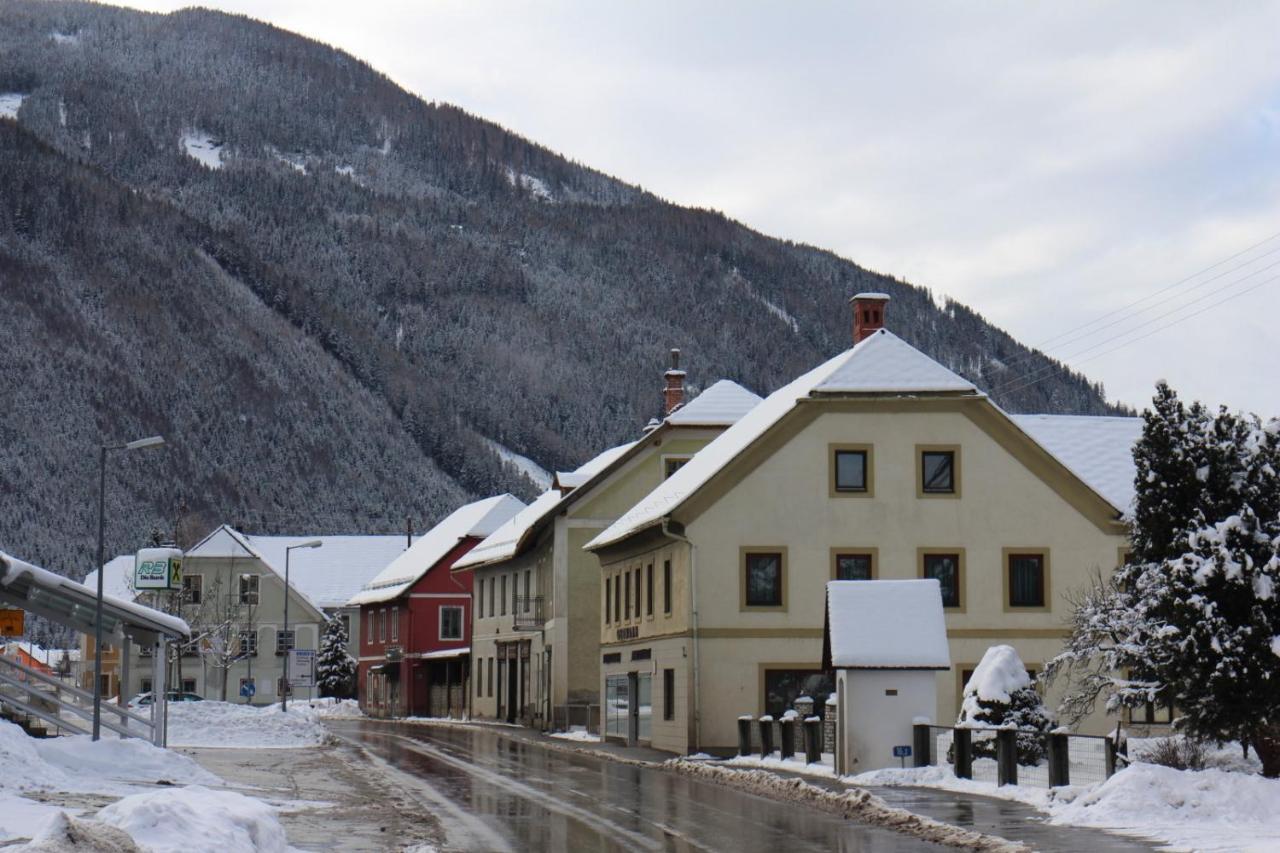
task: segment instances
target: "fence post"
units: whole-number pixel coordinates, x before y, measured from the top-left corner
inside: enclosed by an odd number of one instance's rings
[[[773,725],[773,717],[770,715],[764,715],[759,718],[760,744],[760,753],[762,758],[766,758],[770,756],[774,750]]]
[[[926,724],[913,724],[913,751],[915,767],[924,767],[932,764],[932,743],[930,726]]]
[[[743,715],[738,718],[738,752],[739,756],[748,756],[751,752],[751,723],[754,718],[750,715]]]
[[[964,728],[955,728],[953,734],[954,771],[957,778],[972,779],[972,733],[970,729]]]
[[[1117,762],[1117,748],[1115,742],[1112,738],[1108,737],[1104,740],[1105,748],[1105,775],[1107,779],[1115,774]]]
[[[1048,769],[1048,783],[1050,787],[1066,786],[1070,784],[1069,763],[1069,743],[1068,736],[1064,734],[1048,734],[1047,739]]]
[[[813,716],[805,719],[804,724],[806,763],[811,764],[820,762],[823,737],[821,718]]]
[[[997,786],[1012,785],[1017,785],[1017,774],[1018,770],[1017,755],[1017,731],[1010,729],[1003,729],[996,732]]]
[[[780,721],[779,725],[780,731],[780,746],[781,758],[785,760],[793,757],[795,753],[794,728],[795,728],[793,719],[785,716]]]

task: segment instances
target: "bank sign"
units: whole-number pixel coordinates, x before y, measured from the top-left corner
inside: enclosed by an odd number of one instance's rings
[[[136,555],[134,579],[134,589],[139,590],[169,590],[182,589],[181,565],[183,556],[180,550],[172,548],[151,548],[140,550]]]

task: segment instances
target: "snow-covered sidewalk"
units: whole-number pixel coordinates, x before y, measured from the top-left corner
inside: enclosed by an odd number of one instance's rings
[[[354,700],[317,699],[291,702],[283,713],[280,705],[256,706],[210,701],[169,704],[169,743],[171,747],[265,748],[291,748],[313,746],[328,742],[329,736],[319,721],[325,719],[354,718],[363,716]]]

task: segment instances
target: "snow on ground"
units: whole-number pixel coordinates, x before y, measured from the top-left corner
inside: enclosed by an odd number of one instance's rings
[[[518,186],[531,194],[535,198],[542,201],[554,201],[552,193],[546,182],[535,176],[523,173],[516,173],[512,168],[506,167],[506,176],[509,183],[513,186]]]
[[[0,93],[0,118],[4,118],[17,119],[18,113],[22,103],[26,99],[26,94],[14,93]]]
[[[602,741],[602,737],[591,733],[581,726],[573,726],[568,732],[555,732],[550,734],[550,737],[570,741],[593,743],[598,743]]]
[[[272,807],[263,802],[235,792],[213,790],[196,785],[183,788],[168,789],[129,796],[100,810],[96,816],[97,820],[128,832],[135,841],[153,853],[185,853],[193,849],[282,853],[288,850],[286,835]]]
[[[551,488],[553,478],[551,474],[531,459],[515,452],[498,442],[484,437],[485,444],[504,462],[512,465],[528,477],[540,490],[545,491]]]
[[[349,165],[341,165],[339,166],[335,166],[335,172],[340,175],[347,177],[354,177],[355,171],[354,167]]]
[[[207,168],[217,170],[223,167],[222,151],[223,143],[206,133],[199,131],[189,131],[182,135],[180,141],[187,155],[195,159]]]
[[[734,281],[740,285],[749,296],[761,305],[770,313],[790,327],[793,332],[798,333],[799,329],[798,320],[781,306],[771,300],[758,290],[734,268],[731,274]]]
[[[802,755],[783,760],[778,753],[762,759],[759,755],[735,756],[721,763],[731,766],[755,768],[829,778],[835,777],[833,753],[822,753],[822,761],[811,764],[807,763]]]
[[[65,33],[54,31],[50,33],[50,37],[53,42],[60,45],[75,46],[80,43],[80,37],[79,33]]]
[[[308,169],[306,163],[306,155],[302,153],[295,153],[287,154],[274,149],[268,149],[276,160],[289,166],[302,175],[308,174]]]
[[[189,747],[274,748],[306,747],[327,742],[330,737],[316,718],[330,715],[319,706],[312,709],[305,700],[290,702],[287,712],[282,712],[279,705],[255,706],[207,701],[169,704],[169,745]]]

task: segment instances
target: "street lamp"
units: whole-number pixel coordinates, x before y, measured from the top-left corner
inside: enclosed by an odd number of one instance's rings
[[[286,547],[286,576],[283,619],[284,623],[283,632],[287,644],[284,650],[283,686],[281,708],[282,712],[287,711],[287,699],[290,688],[289,679],[289,664],[290,652],[294,644],[289,641],[289,606],[290,588],[289,571],[291,551],[298,548],[317,548],[322,546],[322,541],[318,539]]]
[[[92,741],[100,740],[101,719],[103,620],[104,588],[105,569],[104,561],[105,468],[108,451],[121,450],[130,451],[160,446],[165,443],[163,437],[157,435],[125,443],[100,445],[100,467],[97,550],[97,565],[98,571],[95,610],[95,641]]]

